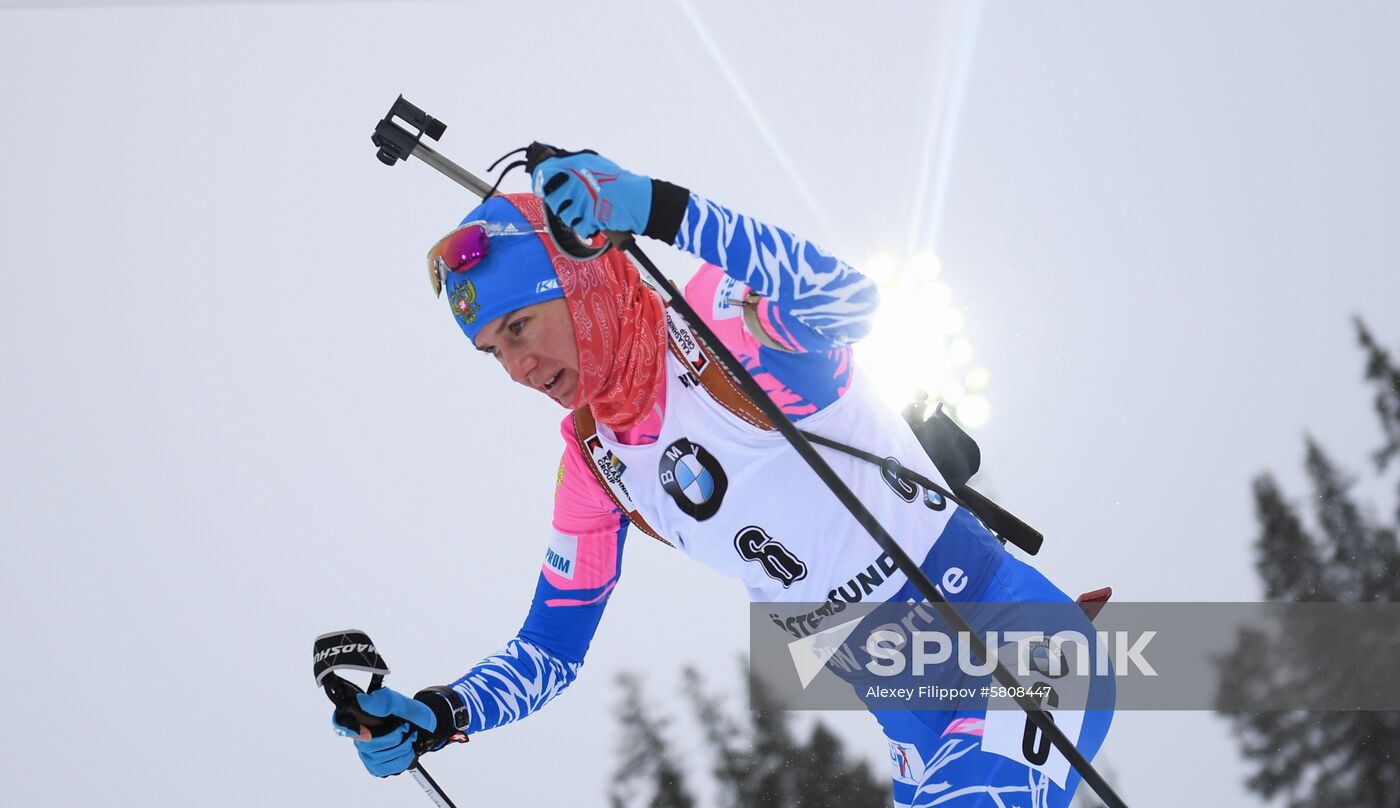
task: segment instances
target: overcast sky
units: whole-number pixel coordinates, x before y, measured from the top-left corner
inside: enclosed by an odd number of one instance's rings
[[[1399,9],[1386,3],[719,3],[534,3],[66,4],[0,3],[0,261],[5,293],[0,409],[0,641],[2,804],[423,806],[411,781],[373,781],[328,726],[329,706],[311,681],[308,653],[314,635],[350,625],[371,631],[404,691],[451,680],[513,635],[526,611],[547,537],[561,410],[517,388],[470,347],[426,281],[421,256],[474,202],[418,161],[390,170],[375,161],[368,133],[400,92],[450,125],[440,149],[473,170],[534,139],[585,147],[816,239],[856,263],[877,252],[936,247],[979,363],[991,370],[991,420],[980,431],[987,489],[1048,537],[1036,565],[1071,594],[1111,583],[1122,600],[1255,600],[1251,475],[1272,468],[1301,497],[1302,435],[1310,431],[1354,469],[1378,440],[1348,319],[1361,313],[1387,345],[1398,346]],[[653,696],[669,710],[682,664],[698,664],[731,691],[747,628],[743,589],[641,535],[630,540],[623,577],[578,684],[541,714],[431,759],[431,769],[461,804],[600,804],[613,765],[615,672],[643,670]],[[1119,714],[1101,757],[1131,806],[1251,804],[1227,725],[1208,714]],[[885,746],[872,719],[855,713],[831,719],[885,771]],[[681,273],[694,265],[655,246],[651,253]]]

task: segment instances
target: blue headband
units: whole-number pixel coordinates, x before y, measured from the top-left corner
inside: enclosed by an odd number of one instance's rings
[[[539,235],[532,232],[537,228],[505,197],[493,196],[467,214],[461,222],[485,221],[502,227],[509,226],[527,235],[491,236],[486,257],[476,266],[460,274],[448,274],[446,280],[447,297],[457,322],[472,341],[485,325],[506,314],[528,306],[564,296],[549,253]]]

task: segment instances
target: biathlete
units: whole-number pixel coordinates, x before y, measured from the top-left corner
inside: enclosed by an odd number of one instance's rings
[[[533,170],[533,194],[494,195],[470,212],[429,254],[430,277],[475,348],[493,357],[515,382],[549,397],[569,411],[560,427],[565,449],[558,469],[550,538],[527,616],[517,635],[448,685],[426,688],[412,699],[387,688],[357,697],[364,712],[405,719],[397,729],[376,739],[362,732],[354,743],[366,768],[378,777],[402,773],[425,750],[526,717],[564,691],[578,674],[619,576],[630,524],[746,585],[753,602],[845,605],[919,600],[917,592],[777,432],[724,378],[710,355],[617,249],[583,262],[563,254],[547,230],[544,204],[580,234],[622,230],[662,241],[704,261],[684,291],[687,300],[793,422],[808,431],[888,457],[941,484],[943,478],[898,412],[878,400],[853,362],[851,345],[867,334],[879,300],[876,285],[848,264],[797,236],[721,206],[680,186],[627,172],[599,155],[584,152],[546,159]],[[1056,753],[1041,766],[1023,759],[997,738],[984,707],[942,710],[872,709],[889,739],[896,805],[1068,807],[1079,778]],[[1013,557],[970,512],[927,492],[911,501],[874,464],[838,451],[823,455],[951,602],[1066,603],[1071,599],[1034,569]],[[1091,759],[1106,735],[1112,712],[1091,711],[1070,736]]]

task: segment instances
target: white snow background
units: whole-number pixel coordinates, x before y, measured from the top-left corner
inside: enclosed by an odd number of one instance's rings
[[[1122,600],[1254,600],[1262,591],[1252,568],[1250,476],[1268,467],[1301,496],[1302,435],[1309,430],[1352,468],[1378,441],[1348,318],[1361,312],[1388,347],[1400,345],[1398,247],[1400,9],[1388,3],[671,3],[0,3],[0,540],[0,805],[427,805],[408,779],[372,780],[329,726],[330,707],[310,678],[309,643],[320,632],[354,626],[372,632],[403,690],[449,681],[512,636],[524,616],[547,538],[561,412],[474,353],[426,282],[422,254],[475,203],[418,161],[389,170],[375,160],[368,134],[399,92],[449,124],[442,151],[473,170],[531,139],[586,147],[818,240],[852,261],[934,235],[930,220],[910,222],[931,127],[958,109],[936,245],[980,359],[992,370],[992,421],[978,432],[989,489],[1048,536],[1037,565],[1071,593],[1111,583]],[[620,584],[578,684],[541,714],[430,759],[430,769],[461,805],[600,805],[615,761],[614,672],[641,669],[661,709],[680,714],[679,668],[693,662],[733,693],[748,626],[742,589],[640,535],[632,538]],[[1120,713],[1101,759],[1134,807],[1252,804],[1226,723],[1206,713]],[[872,719],[851,713],[826,718],[885,771],[886,748]],[[943,103],[958,46],[970,70],[961,105]],[[708,768],[680,723],[676,739],[700,779]],[[981,13],[971,42],[952,35],[971,13]],[[651,246],[668,267],[692,265]]]

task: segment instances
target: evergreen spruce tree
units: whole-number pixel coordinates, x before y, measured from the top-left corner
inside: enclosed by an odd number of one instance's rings
[[[750,677],[750,736],[744,805],[747,808],[775,808],[797,804],[795,797],[799,777],[809,774],[799,759],[797,744],[790,731],[787,713],[773,708],[772,702],[763,684],[754,677]]]
[[[1390,461],[1400,455],[1400,367],[1394,363],[1388,353],[1378,344],[1360,319],[1356,318],[1354,323],[1358,333],[1358,339],[1366,355],[1366,378],[1376,387],[1374,404],[1385,438],[1383,445],[1376,453],[1374,458],[1379,470],[1384,471]],[[1400,521],[1400,502],[1397,502],[1397,521]]]
[[[796,805],[860,808],[887,808],[891,800],[889,780],[873,774],[866,761],[852,762],[838,737],[818,720],[806,745],[799,749],[798,766],[807,774],[798,784]]]
[[[618,684],[623,693],[618,717],[623,729],[622,759],[615,773],[609,801],[613,807],[642,806],[649,808],[695,808],[695,797],[687,790],[682,766],[674,757],[664,736],[665,720],[654,717],[647,708],[640,681],[634,674],[620,674]]]
[[[886,778],[872,773],[866,761],[852,762],[839,738],[819,721],[806,741],[799,740],[792,731],[786,711],[779,710],[759,679],[749,676],[750,702],[746,728],[724,713],[716,696],[705,693],[701,676],[693,669],[686,670],[686,690],[716,761],[714,771],[726,808],[758,808],[762,806],[802,806],[808,808],[887,806],[891,798]]]
[[[724,710],[719,698],[705,692],[700,674],[694,667],[687,667],[684,672],[684,688],[693,708],[714,761],[712,771],[719,793],[719,805],[723,808],[738,808],[745,804],[749,767],[743,730]]]
[[[1355,682],[1328,660],[1296,654],[1297,633],[1242,632],[1233,651],[1222,660],[1221,701],[1261,708],[1225,711],[1253,769],[1246,786],[1267,799],[1281,799],[1288,808],[1400,805],[1400,714],[1383,712],[1310,712],[1269,709],[1299,694],[1335,690],[1341,680]],[[1305,440],[1305,468],[1312,493],[1312,529],[1270,474],[1259,475],[1252,487],[1260,531],[1256,544],[1256,565],[1269,601],[1365,603],[1400,601],[1400,561],[1396,525],[1382,524],[1353,497],[1354,482],[1314,439]],[[1400,453],[1400,370],[1358,319],[1358,339],[1366,356],[1366,378],[1372,385],[1384,442],[1373,458],[1380,474]],[[1360,624],[1356,636],[1333,641],[1394,643],[1393,636],[1366,636],[1376,629]]]
[[[710,769],[720,808],[837,808],[885,808],[891,802],[888,780],[871,772],[866,761],[852,761],[839,738],[819,722],[805,741],[792,732],[787,713],[778,709],[757,680],[750,680],[750,710],[736,719],[717,695],[707,692],[701,675],[692,667],[684,671],[684,689],[701,729],[702,738],[712,759]],[[626,675],[618,680],[624,694],[619,715],[624,731],[623,758],[610,796],[614,808],[637,805],[662,806],[694,805],[694,799],[685,789],[679,762],[673,759],[661,735],[661,723],[647,712],[636,677]]]

